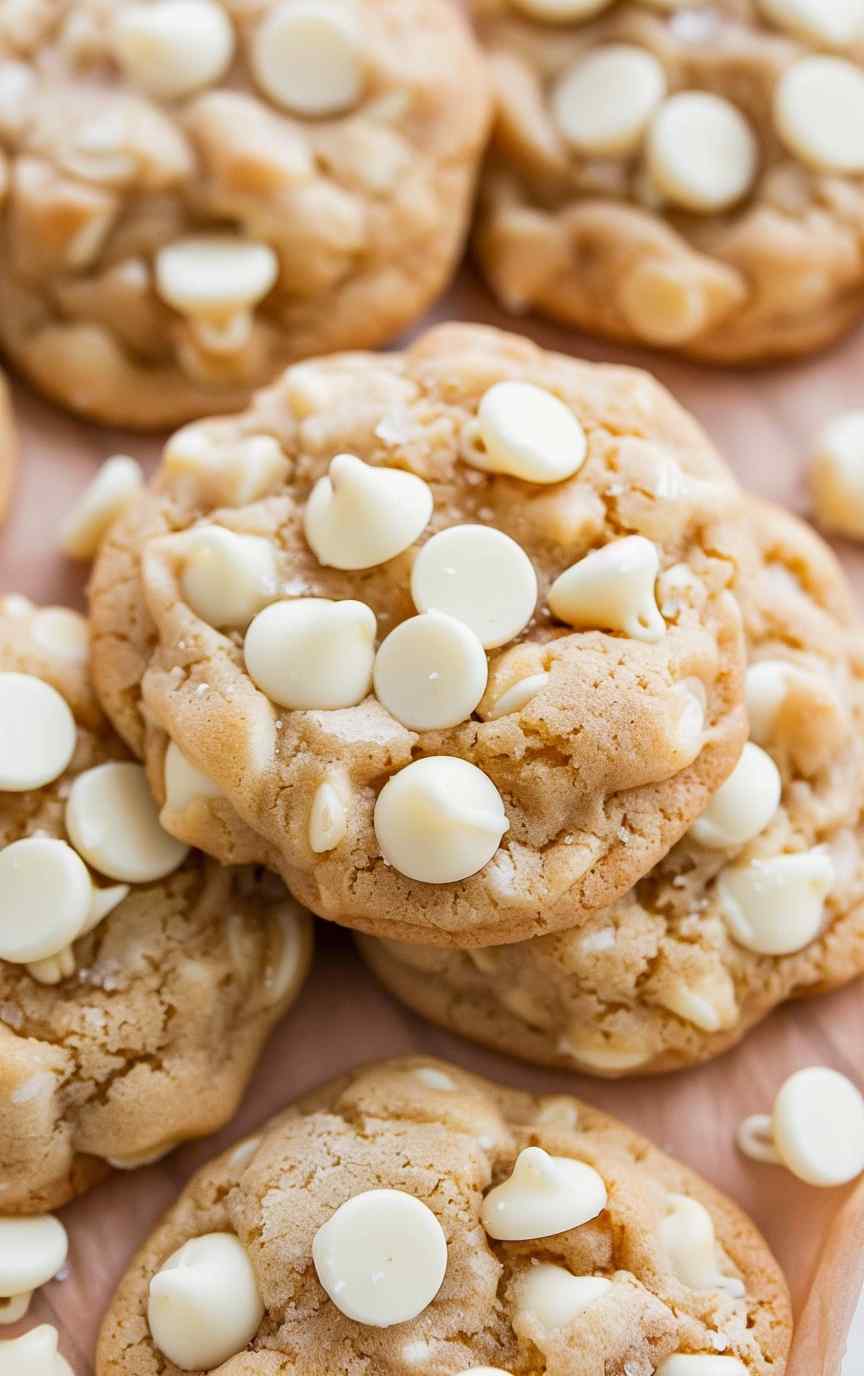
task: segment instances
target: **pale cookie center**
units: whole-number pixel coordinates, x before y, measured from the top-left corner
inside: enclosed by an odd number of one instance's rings
[[[690,1354],[678,1353],[665,1359],[656,1370],[656,1376],[749,1376],[748,1370],[740,1360],[734,1357],[711,1354]]]
[[[77,744],[77,730],[72,712],[63,698],[53,687],[32,675],[11,672],[0,674],[0,791],[25,792],[42,787],[62,775],[70,763]]]
[[[176,241],[161,249],[156,256],[156,283],[159,294],[167,304],[203,329],[202,342],[226,351],[243,347],[248,336],[250,313],[267,295],[277,280],[279,268],[277,256],[269,245],[222,234],[196,236]]]
[[[742,846],[756,837],[768,824],[777,811],[782,793],[782,781],[776,765],[770,756],[758,746],[748,741],[733,772],[714,795],[707,808],[691,827],[690,835],[700,844],[713,849],[721,849]]]
[[[130,457],[119,455],[106,461],[64,521],[61,530],[61,547],[66,554],[77,559],[88,560],[94,558],[108,530],[143,486],[143,475],[139,464]]]
[[[797,1072],[786,1081],[777,1095],[771,1116],[755,1115],[740,1125],[737,1138],[740,1149],[755,1160],[780,1162],[806,1183],[819,1187],[831,1187],[845,1184],[859,1176],[864,1168],[864,1100],[858,1088],[846,1077],[830,1068],[810,1067]]]
[[[93,886],[87,867],[73,849],[63,841],[41,837],[31,837],[13,843],[0,851],[0,959],[26,964],[55,956],[78,937],[87,924],[93,899]]]
[[[378,1189],[364,1192],[343,1203],[316,1234],[313,1245],[313,1259],[320,1282],[332,1301],[349,1319],[382,1329],[414,1319],[433,1301],[443,1283],[447,1266],[447,1239],[435,1214],[422,1201],[396,1189]]]
[[[632,638],[654,643],[665,635],[666,624],[657,606],[655,591],[660,565],[659,554],[653,543],[641,536],[627,536],[590,553],[559,576],[550,589],[548,598],[550,609],[557,618],[576,629],[595,629],[620,632]]]
[[[492,859],[509,825],[500,794],[490,779],[479,768],[459,758],[441,756],[417,760],[392,777],[379,794],[374,813],[375,834],[384,860],[400,873],[419,882],[434,884],[457,882],[477,873]]]
[[[758,0],[759,8],[767,19],[797,37],[815,44],[836,47],[845,47],[861,40],[864,35],[864,0],[802,0]]]
[[[515,1296],[514,1327],[517,1333],[524,1333],[527,1328],[539,1329],[544,1334],[552,1333],[570,1324],[575,1317],[606,1294],[611,1288],[611,1282],[600,1276],[577,1276],[558,1265],[539,1263],[525,1271],[517,1280]]]
[[[183,1370],[196,1371],[214,1369],[242,1351],[254,1337],[265,1314],[252,1264],[241,1242],[230,1233],[213,1233],[192,1239],[171,1255],[150,1281],[147,1316],[151,1335],[160,1353]]]
[[[485,649],[498,647],[515,638],[532,619],[536,607],[538,588],[535,570],[525,551],[510,537],[492,528],[478,525],[453,526],[432,537],[417,556],[412,573],[411,590],[415,605],[420,612],[440,611],[465,623],[476,635]]]
[[[333,710],[358,705],[367,695],[371,686],[377,625],[374,613],[366,604],[350,600],[335,602],[315,597],[277,603],[262,611],[251,623],[245,638],[244,651],[247,670],[257,687],[279,706],[295,710]]]
[[[664,102],[653,119],[648,134],[646,155],[649,174],[658,190],[676,204],[695,212],[714,213],[730,207],[747,194],[756,174],[758,156],[756,140],[746,120],[731,102],[707,92],[689,91],[674,95]]]
[[[66,1260],[68,1249],[68,1239],[65,1229],[58,1219],[50,1215],[23,1218],[0,1218],[0,1298],[20,1301],[17,1305],[0,1311],[0,1323],[14,1322],[26,1312],[33,1292],[50,1281],[62,1268]],[[4,1369],[1,1355],[0,1357],[0,1369]]]
[[[51,1325],[40,1325],[16,1339],[0,1342],[0,1370],[15,1376],[73,1376],[72,1369],[59,1352],[57,1330]]]
[[[362,97],[365,79],[358,20],[353,7],[335,0],[287,0],[270,12],[259,24],[252,43],[251,60],[254,75],[261,88],[277,105],[294,113],[311,117],[343,114],[356,105]]]
[[[828,172],[855,174],[864,172],[864,72],[848,60],[827,56],[815,55],[801,59],[788,68],[777,85],[774,104],[774,117],[779,135],[789,148],[809,165]]]
[[[399,722],[412,730],[436,730],[454,727],[470,717],[485,693],[488,673],[486,653],[475,633],[462,622],[442,613],[431,611],[403,622],[384,640],[377,654],[374,669],[374,687],[378,699]]]
[[[810,483],[816,517],[824,529],[858,538],[864,538],[864,411],[854,411],[836,416],[823,431],[817,442],[810,475]]]
[[[391,560],[414,543],[428,524],[433,508],[432,492],[427,483],[412,474],[391,468],[380,468],[366,464],[352,455],[344,454],[332,459],[328,475],[317,482],[307,503],[304,520],[305,533],[310,546],[321,564],[343,570],[357,570],[371,568]]]
[[[262,608],[273,601],[278,592],[278,573],[275,553],[271,541],[257,536],[242,535],[215,526],[190,533],[184,540],[183,570],[180,579],[183,597],[196,616],[216,629],[245,629]]]
[[[172,99],[181,98],[218,80],[230,65],[234,50],[234,30],[223,6],[210,0],[160,0],[159,4],[134,4],[122,9],[114,21],[111,33],[112,51],[129,81],[157,98]]]
[[[552,98],[552,107],[557,124],[568,143],[579,153],[597,157],[626,155],[638,149],[650,119],[666,94],[665,69],[656,57],[643,48],[624,44],[614,44],[593,50],[574,65],[557,83]]]
[[[491,1190],[485,1197],[481,1212],[481,1220],[488,1235],[497,1240],[510,1241],[527,1240],[556,1235],[578,1226],[598,1216],[606,1208],[607,1196],[604,1180],[592,1167],[569,1158],[551,1156],[539,1147],[529,1147],[520,1152],[509,1179]]]
[[[546,390],[528,383],[514,381],[497,383],[485,393],[479,406],[476,421],[467,424],[465,457],[468,463],[485,471],[504,474],[529,482],[540,484],[558,483],[570,477],[580,469],[587,455],[587,443],[584,429],[568,405]]]
[[[222,793],[209,777],[192,764],[176,744],[172,740],[167,747],[164,766],[165,808],[171,812],[182,813],[194,803],[222,797]]]
[[[66,808],[66,828],[73,845],[95,869],[113,879],[133,883],[150,883],[175,871],[188,855],[188,848],[171,837],[160,825],[157,807],[149,790],[145,770],[136,764],[112,762],[95,767],[78,776],[71,787]]]
[[[720,909],[734,939],[742,946],[759,954],[777,956],[792,954],[805,948],[820,934],[823,926],[825,901],[834,884],[834,867],[826,851],[815,849],[803,853],[783,855],[738,866],[727,866],[718,879],[717,892]]]

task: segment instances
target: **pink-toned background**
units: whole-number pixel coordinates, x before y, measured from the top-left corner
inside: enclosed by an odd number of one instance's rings
[[[755,1165],[737,1155],[732,1138],[739,1117],[768,1108],[783,1077],[805,1064],[828,1064],[859,1079],[864,1032],[861,986],[781,1010],[734,1052],[698,1071],[656,1079],[609,1084],[584,1077],[536,1071],[428,1027],[381,992],[358,961],[347,933],[321,926],[315,970],[299,1003],[276,1033],[236,1121],[219,1137],[183,1150],[151,1169],[114,1178],[62,1214],[72,1236],[69,1275],[41,1292],[27,1321],[54,1321],[61,1330],[61,1345],[77,1376],[91,1376],[95,1337],[108,1297],[130,1254],[196,1167],[302,1091],[359,1061],[412,1051],[427,1051],[525,1088],[574,1092],[621,1117],[731,1193],[759,1223],[786,1271],[801,1320],[789,1376],[839,1376],[846,1331],[864,1278],[864,1192],[811,1190],[777,1168]],[[647,364],[699,416],[746,487],[802,513],[806,511],[805,460],[812,436],[831,413],[859,405],[864,367],[864,334],[812,362],[755,373],[716,372],[611,348],[526,320],[515,324],[543,344],[586,356]],[[25,449],[11,516],[0,536],[0,592],[20,591],[38,600],[83,606],[84,574],[56,552],[58,521],[105,457],[120,451],[155,460],[158,443],[77,423],[16,385],[14,397]],[[467,273],[436,313],[436,318],[472,319],[514,327],[491,304],[482,287]],[[864,611],[864,549],[837,548],[858,589]],[[863,1376],[864,1342],[850,1351],[843,1376]],[[820,1268],[816,1265],[829,1230],[832,1237]]]

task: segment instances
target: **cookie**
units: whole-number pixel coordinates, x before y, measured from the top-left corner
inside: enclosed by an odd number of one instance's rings
[[[35,386],[71,410],[98,421],[151,430],[244,405],[252,389],[274,378],[289,362],[308,355],[383,343],[417,319],[445,285],[461,252],[490,106],[486,69],[456,5],[438,0],[137,0],[21,0],[0,14],[0,126],[4,204],[0,269],[0,343]]]
[[[8,386],[4,378],[0,374],[0,523],[4,519],[7,513],[18,457],[18,439]]]
[[[491,60],[499,110],[485,171],[475,246],[483,270],[501,304],[514,311],[532,310],[607,338],[669,349],[703,360],[736,364],[806,354],[836,338],[864,314],[864,266],[857,246],[864,215],[864,38],[857,5],[801,4],[791,0],[716,0],[707,6],[681,0],[592,0],[471,0],[478,31]]]
[[[814,532],[780,509],[753,502],[749,508],[762,558],[745,611],[751,662],[747,678],[752,736],[738,767],[675,850],[626,897],[576,930],[512,946],[467,953],[424,950],[403,944],[362,941],[365,957],[389,989],[434,1021],[490,1046],[533,1062],[612,1076],[671,1070],[713,1057],[731,1046],[775,1007],[792,997],[828,991],[864,971],[864,637],[853,613],[845,578],[830,551]]]
[[[215,1131],[232,1117],[272,1027],[297,996],[311,957],[311,924],[274,878],[249,869],[225,870],[161,833],[140,766],[133,764],[104,719],[93,694],[87,667],[87,627],[82,617],[62,608],[37,608],[22,597],[0,599],[0,825],[0,1208],[3,1214],[37,1213],[60,1206],[101,1179],[111,1165],[126,1170],[156,1159],[183,1141]]]
[[[658,1372],[661,1376],[703,1376],[711,1356],[724,1376],[783,1376],[790,1335],[789,1301],[781,1272],[753,1224],[728,1199],[623,1124],[568,1096],[539,1098],[492,1084],[445,1063],[406,1059],[361,1068],[311,1094],[198,1173],[133,1262],[104,1320],[96,1376],[142,1376],[163,1368],[166,1349],[183,1368],[243,1376],[298,1371],[372,1370],[394,1376],[422,1369],[435,1376],[492,1368],[514,1373],[544,1369],[565,1376]],[[221,1295],[244,1295],[214,1341],[213,1321],[225,1315]],[[183,1287],[185,1326],[172,1319],[172,1299]]]
[[[743,745],[743,640],[734,589],[752,554],[734,481],[694,422],[647,374],[575,362],[498,331],[456,324],[435,329],[403,354],[340,356],[292,368],[242,416],[189,426],[169,441],[155,485],[112,530],[94,574],[91,597],[97,690],[120,732],[147,761],[166,829],[225,861],[242,855],[278,869],[299,901],[320,915],[375,934],[438,944],[494,944],[573,925],[620,894],[668,851],[733,767]],[[164,783],[163,759],[170,740],[202,776],[213,816],[188,820]],[[218,795],[244,823],[234,829]]]

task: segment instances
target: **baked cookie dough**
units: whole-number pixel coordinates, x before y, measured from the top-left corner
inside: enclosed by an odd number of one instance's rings
[[[54,400],[94,420],[153,430],[240,406],[291,361],[313,354],[381,344],[419,317],[445,284],[461,251],[490,108],[485,67],[457,7],[444,0],[37,0],[17,0],[0,13],[0,343],[16,366]]]
[[[746,683],[752,737],[735,771],[674,851],[625,898],[578,929],[509,947],[462,953],[363,940],[365,957],[389,989],[437,1023],[526,1060],[609,1076],[670,1070],[710,1058],[732,1045],[782,1001],[840,986],[864,970],[864,640],[841,569],[818,535],[778,508],[750,503],[750,516],[761,552],[761,567],[748,599],[746,622],[751,657]]]
[[[5,378],[0,375],[0,523],[5,518],[9,504],[13,482],[18,460],[18,439],[9,391]]]
[[[156,1159],[183,1141],[215,1131],[232,1117],[271,1028],[299,994],[311,957],[311,922],[287,896],[278,879],[249,870],[227,870],[181,846],[159,828],[140,765],[132,764],[99,710],[89,681],[85,619],[63,608],[38,608],[22,597],[0,599],[0,1172],[0,1214],[38,1213],[57,1207],[98,1182],[112,1165],[126,1170]]]
[[[810,352],[835,338],[864,314],[864,30],[858,5],[775,0],[623,0],[471,0],[479,35],[490,56],[499,109],[484,178],[474,247],[497,299],[514,311],[536,310],[557,320],[616,340],[653,345],[718,363],[754,362]]]
[[[789,1301],[781,1272],[754,1226],[732,1202],[621,1123],[567,1096],[539,1098],[491,1084],[445,1063],[411,1059],[363,1067],[311,1094],[198,1173],[130,1266],[104,1322],[96,1363],[97,1376],[144,1376],[178,1367],[228,1376],[274,1376],[278,1371],[371,1371],[400,1376],[419,1370],[438,1376],[492,1369],[518,1375],[544,1370],[555,1376],[624,1376],[783,1376],[790,1337]],[[184,1297],[185,1326],[172,1316],[172,1299]],[[227,1317],[222,1297],[239,1297]]]
[[[738,488],[698,427],[649,376],[581,363],[491,329],[456,325],[436,328],[403,354],[339,356],[293,367],[242,416],[189,426],[169,441],[156,483],[113,528],[96,568],[91,593],[97,691],[121,733],[146,761],[168,831],[224,860],[255,859],[280,871],[296,898],[321,916],[376,934],[436,944],[487,945],[572,926],[625,891],[669,850],[734,766],[744,742],[743,639],[734,589],[753,555]],[[190,819],[163,769],[169,741],[194,766],[210,804]]]

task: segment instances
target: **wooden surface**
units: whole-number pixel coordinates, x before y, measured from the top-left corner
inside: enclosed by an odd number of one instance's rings
[[[64,1212],[72,1243],[68,1277],[45,1288],[27,1319],[56,1322],[62,1330],[62,1347],[77,1376],[91,1376],[94,1342],[101,1314],[129,1255],[196,1167],[308,1087],[362,1060],[413,1051],[433,1052],[496,1078],[540,1091],[571,1091],[622,1117],[732,1194],[759,1223],[785,1268],[799,1312],[806,1313],[789,1376],[838,1376],[845,1336],[864,1271],[864,1192],[811,1190],[777,1168],[752,1164],[735,1153],[732,1136],[740,1116],[767,1109],[784,1076],[807,1064],[829,1064],[854,1077],[860,1075],[864,1017],[860,984],[819,1000],[787,1006],[753,1034],[740,1049],[696,1072],[611,1085],[584,1077],[535,1071],[428,1027],[380,992],[354,955],[349,936],[332,928],[321,931],[314,973],[298,1005],[281,1026],[259,1069],[240,1116],[220,1137],[182,1150],[154,1168],[115,1178]],[[806,510],[804,462],[812,435],[833,412],[863,404],[864,333],[810,363],[753,373],[715,372],[607,347],[530,321],[510,322],[495,311],[480,285],[467,275],[437,312],[437,318],[475,319],[519,328],[545,344],[586,356],[647,364],[700,417],[746,486],[799,512]],[[20,591],[36,599],[83,606],[84,576],[56,553],[56,523],[102,459],[118,451],[153,460],[159,444],[74,422],[18,386],[14,395],[24,441],[24,459],[10,521],[0,536],[0,592]],[[864,547],[839,549],[864,603]],[[864,1373],[864,1349],[850,1355],[845,1376]],[[817,1273],[817,1258],[833,1223],[832,1244]]]

